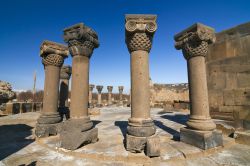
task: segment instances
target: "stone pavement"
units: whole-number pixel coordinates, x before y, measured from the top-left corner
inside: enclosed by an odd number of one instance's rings
[[[250,165],[250,146],[238,144],[235,143],[233,139],[228,138],[224,138],[226,143],[224,147],[213,149],[206,152],[197,148],[178,141],[179,139],[179,129],[184,126],[188,118],[187,114],[179,112],[164,112],[160,109],[152,109],[151,113],[157,127],[157,134],[159,134],[161,139],[161,156],[154,158],[147,157],[142,153],[135,154],[126,151],[123,144],[127,124],[127,120],[130,115],[130,108],[114,107],[101,108],[101,114],[97,116],[92,116],[94,123],[98,128],[99,132],[99,141],[94,144],[90,144],[74,151],[71,151],[60,148],[59,136],[55,136],[47,138],[43,138],[36,141],[33,133],[36,120],[40,114],[36,112],[0,117],[0,166],[4,165],[11,166],[20,165],[24,166],[29,165],[51,165],[55,166],[78,165],[116,165],[120,166],[129,165],[170,165],[177,166],[181,165],[194,166],[199,166],[203,165],[216,166],[220,165],[227,166],[241,166]]]

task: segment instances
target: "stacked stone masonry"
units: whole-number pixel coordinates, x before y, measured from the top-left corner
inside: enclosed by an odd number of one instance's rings
[[[210,45],[208,55],[206,58],[207,75],[207,79],[209,98],[209,104],[212,117],[219,119],[230,120],[235,122],[236,127],[250,128],[250,23],[246,23],[235,27],[218,33],[216,35],[217,40],[214,44]]]

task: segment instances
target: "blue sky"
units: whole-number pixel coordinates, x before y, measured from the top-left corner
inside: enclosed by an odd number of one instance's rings
[[[23,0],[9,0],[1,2],[0,11],[0,80],[8,81],[12,84],[14,89],[32,89],[33,79],[33,72],[37,70],[37,89],[43,89],[44,79],[44,72],[39,53],[40,44],[45,40],[51,40],[56,42],[63,43],[62,30],[66,27],[81,22],[94,29],[98,34],[100,43],[100,47],[95,50],[91,59],[90,74],[90,82],[94,84],[119,86],[117,85],[124,85],[127,93],[130,87],[130,57],[125,43],[124,22],[124,18],[125,14],[157,14],[158,29],[155,34],[152,49],[150,53],[150,74],[153,82],[162,83],[176,83],[187,82],[187,78],[186,63],[180,51],[175,50],[173,36],[180,31],[186,28],[196,22],[200,22],[215,28],[217,33],[221,31],[240,24],[250,21],[250,0],[202,0],[185,1],[183,0],[90,0],[86,1],[82,0]],[[65,60],[65,64],[71,64],[72,57]]]

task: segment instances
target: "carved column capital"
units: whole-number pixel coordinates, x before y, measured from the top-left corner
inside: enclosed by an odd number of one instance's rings
[[[107,86],[108,93],[109,91],[111,93],[113,89],[113,86]]]
[[[89,87],[89,91],[91,91],[92,92],[95,86],[96,85],[90,84]]]
[[[206,56],[208,51],[208,45],[215,42],[216,38],[215,36],[215,32],[213,28],[209,27],[199,23],[197,23],[195,24],[183,31],[175,35],[174,40],[175,38],[175,48],[178,50],[182,49],[183,54],[186,60],[187,59],[188,60],[189,59],[196,56]]]
[[[124,86],[118,86],[119,93],[122,93],[124,88]]]
[[[103,86],[99,85],[97,85],[96,88],[99,94],[102,92]]]
[[[150,52],[152,45],[153,36],[157,28],[156,20],[157,16],[155,15],[140,15],[128,14],[130,15],[126,15],[125,24],[126,38],[126,42],[128,49],[130,53],[134,51],[140,50],[144,50],[145,51]]]
[[[95,48],[99,47],[98,37],[96,32],[82,23],[80,23],[75,25],[74,25],[65,29],[64,30],[64,40],[67,44],[68,42],[69,50],[72,56],[86,56],[90,58]]]
[[[64,45],[50,41],[45,40],[42,44],[40,48],[40,55],[42,58],[42,62],[44,66],[52,65],[53,66],[61,67],[63,65],[64,61],[64,59],[68,57],[69,51],[68,52],[68,47]]]
[[[69,66],[63,66],[61,67],[60,76],[61,79],[65,79],[69,80],[71,76],[72,70],[71,66],[67,65]]]

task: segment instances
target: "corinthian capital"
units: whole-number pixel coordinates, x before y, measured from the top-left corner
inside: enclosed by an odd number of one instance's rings
[[[67,57],[69,53],[67,46],[47,40],[43,42],[40,48],[40,55],[42,58],[42,64],[43,62],[44,66],[51,65],[55,66],[60,67],[62,66],[65,58],[67,58]]]
[[[102,92],[103,86],[99,85],[97,85],[96,88],[99,94]]]
[[[199,23],[197,23],[195,24],[183,31],[179,33],[174,36],[175,42],[175,48],[178,50],[182,49],[183,54],[186,59],[189,59],[196,56],[206,56],[208,51],[208,45],[215,42],[216,37],[215,36],[215,32],[213,28],[209,27]]]
[[[72,71],[72,70],[71,66],[67,65],[69,66],[63,66],[61,67],[60,76],[61,79],[68,79],[69,81]]]
[[[118,86],[119,93],[122,93],[124,88],[124,86]]]
[[[92,92],[95,86],[96,85],[90,84],[89,87],[89,91],[91,91]]]
[[[113,86],[107,86],[107,88],[108,92],[112,92],[113,88]]]
[[[143,50],[149,52],[150,52],[152,45],[153,35],[157,28],[156,20],[157,16],[155,15],[134,15],[128,14],[130,15],[126,15],[125,23],[126,37],[126,42],[129,52],[131,52],[139,50]]]
[[[98,37],[96,32],[90,28],[81,23],[74,25],[65,29],[64,30],[64,40],[67,44],[68,42],[69,49],[72,56],[81,55],[90,57],[92,55],[94,48],[100,47],[99,46]]]

